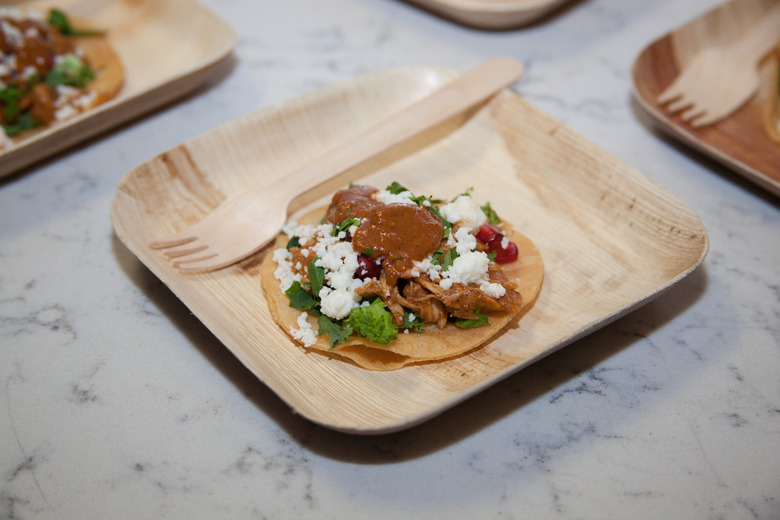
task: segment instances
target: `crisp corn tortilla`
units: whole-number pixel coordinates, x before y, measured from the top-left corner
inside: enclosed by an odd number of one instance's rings
[[[385,346],[354,335],[346,343],[335,346],[331,351],[328,335],[319,336],[317,343],[307,348],[337,358],[347,359],[364,368],[372,370],[395,370],[411,364],[443,360],[461,355],[482,345],[498,333],[514,318],[527,312],[534,304],[541,288],[544,269],[541,255],[530,239],[505,224],[502,231],[509,239],[517,244],[519,252],[518,260],[501,266],[508,279],[517,283],[517,290],[522,298],[522,308],[516,313],[492,313],[488,315],[489,324],[485,326],[461,329],[450,323],[442,330],[432,323],[427,324],[423,333],[412,332],[407,333],[399,332],[398,337]],[[297,320],[302,311],[289,306],[289,298],[281,291],[280,282],[274,276],[277,265],[270,254],[266,254],[261,266],[261,278],[272,317],[288,335],[291,328],[298,328]],[[328,208],[321,208],[307,214],[297,221],[302,224],[317,224]],[[285,247],[288,237],[282,235],[277,240],[273,249]],[[316,318],[309,315],[308,320],[316,332],[317,328]]]
[[[124,82],[125,73],[123,65],[107,35],[97,36],[76,37],[75,42],[76,46],[82,49],[87,60],[95,74],[95,78],[87,86],[87,90],[95,92],[96,96],[90,108],[110,100],[117,96]],[[82,27],[86,25],[77,21],[78,26]]]

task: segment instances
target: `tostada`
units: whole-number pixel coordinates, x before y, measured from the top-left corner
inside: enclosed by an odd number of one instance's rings
[[[468,192],[447,201],[416,195],[396,182],[382,190],[369,186],[352,186],[336,192],[329,206],[308,213],[298,221],[287,223],[271,254],[266,255],[261,267],[261,278],[273,318],[299,345],[374,370],[391,370],[415,363],[438,361],[457,356],[483,345],[517,316],[527,311],[534,303],[542,285],[543,265],[541,255],[531,240],[500,219],[489,203],[479,205]]]

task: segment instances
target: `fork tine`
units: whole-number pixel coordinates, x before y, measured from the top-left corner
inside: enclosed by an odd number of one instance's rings
[[[189,232],[187,236],[183,236],[180,234],[170,236],[164,239],[154,241],[149,244],[152,249],[164,249],[184,245],[192,242],[196,240],[196,236],[191,235],[191,230],[186,230]]]
[[[226,260],[222,259],[220,261],[218,252],[214,254],[185,262],[175,263],[173,265],[180,273],[187,274],[193,274],[217,270],[232,265],[236,262],[231,259]]]
[[[674,100],[666,105],[666,111],[672,114],[688,109],[690,109],[694,107],[693,101],[685,97],[679,97]]]
[[[680,116],[682,120],[691,123],[695,119],[699,118],[707,113],[707,109],[694,105],[693,105],[681,112]]]
[[[178,246],[174,247],[163,252],[163,256],[169,260],[176,259],[185,256],[189,256],[202,251],[208,248],[208,245],[199,245],[192,247],[187,247],[191,242]]]
[[[681,97],[683,95],[678,88],[675,88],[677,84],[673,84],[666,89],[657,96],[657,101],[660,105],[664,105]]]
[[[200,263],[204,263],[209,260],[216,258],[218,255],[218,253],[210,253],[210,254],[193,258],[189,257],[184,259],[179,259],[172,262],[172,267],[182,270],[182,269],[191,270],[201,270],[206,268],[205,265],[198,266],[194,264]]]
[[[709,112],[707,112],[699,117],[693,120],[689,121],[689,123],[693,128],[697,128],[705,126],[713,123],[719,120],[722,116],[720,114],[716,114]]]

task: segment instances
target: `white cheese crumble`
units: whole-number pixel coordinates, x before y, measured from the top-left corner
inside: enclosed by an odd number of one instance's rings
[[[478,284],[481,290],[490,296],[498,298],[504,295],[506,291],[502,284],[489,282],[489,269],[490,259],[486,253],[477,250],[477,240],[467,227],[460,227],[448,238],[448,243],[456,252],[458,256],[453,261],[447,272],[439,270],[436,274],[440,278],[438,283],[445,290],[450,289],[454,283]],[[434,282],[438,279],[430,275],[430,271],[426,271]]]
[[[25,11],[19,8],[13,7],[0,7],[0,17],[12,19],[16,21],[22,21],[26,18],[40,21],[44,21],[44,14],[38,11]]]
[[[80,94],[80,90],[74,87],[65,85],[59,85],[55,88],[58,98],[55,105],[60,106],[65,104],[70,98],[74,98]]]
[[[73,101],[74,105],[82,109],[86,109],[90,107],[97,98],[97,91],[89,91],[87,94],[83,94]]]
[[[55,119],[61,121],[73,117],[78,114],[78,110],[70,104],[66,104],[59,108],[55,113]]]
[[[0,7],[0,17],[9,18],[16,20],[21,19],[23,15],[22,10],[18,8],[8,7]]]
[[[431,256],[421,261],[417,261],[413,263],[412,275],[416,277],[422,274],[426,274],[431,280],[435,281],[441,279],[442,266],[431,262]]]
[[[453,201],[440,207],[439,211],[443,218],[452,223],[471,231],[477,230],[482,224],[486,223],[487,219],[486,215],[475,201],[468,195],[460,195]]]
[[[453,234],[450,236],[455,239],[453,245],[458,255],[465,255],[465,254],[475,250],[477,246],[477,240],[475,235],[471,234],[467,228],[461,227]]]
[[[285,248],[281,248],[274,250],[272,257],[277,266],[273,276],[279,281],[282,292],[286,292],[292,285],[294,281],[301,281],[300,275],[294,273],[291,262],[292,258],[292,254]]]
[[[304,346],[309,347],[313,345],[317,342],[317,337],[311,325],[308,321],[306,312],[303,312],[298,316],[297,321],[298,329],[291,327],[290,330],[292,337],[302,342]]]
[[[22,32],[13,25],[5,20],[0,23],[0,30],[2,30],[8,43],[12,46],[17,46],[21,45],[24,39]]]
[[[334,290],[326,286],[322,288],[319,294],[321,300],[320,309],[322,313],[336,320],[345,318],[356,305],[356,296],[354,292],[349,290],[341,289]]]
[[[333,236],[333,227],[330,223],[316,226],[291,223],[285,226],[283,230],[290,237],[295,236],[299,237],[299,245],[308,245],[300,251],[316,255],[315,266],[325,269],[325,284],[318,295],[320,299],[321,310],[325,315],[334,319],[341,319],[347,316],[353,307],[359,306],[360,297],[354,292],[366,282],[354,277],[358,264],[358,254],[352,248],[351,243],[342,241],[338,236]],[[273,276],[280,281],[281,290],[286,291],[294,281],[301,281],[300,275],[295,275],[292,266],[292,254],[285,248],[274,250],[273,257],[278,266]]]
[[[501,283],[482,282],[480,285],[480,289],[489,296],[496,298],[500,298],[506,294],[506,289]]]
[[[488,274],[489,258],[484,252],[472,251],[457,257],[447,271],[442,272],[443,278],[438,284],[447,291],[454,283],[477,283],[481,284],[488,281]]]
[[[378,202],[385,204],[397,203],[406,204],[417,204],[410,199],[414,196],[409,190],[394,194],[387,190],[379,190],[371,195],[372,198]]]

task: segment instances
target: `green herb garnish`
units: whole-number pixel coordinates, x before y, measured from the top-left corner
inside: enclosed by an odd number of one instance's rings
[[[55,28],[62,34],[66,36],[93,36],[105,34],[106,31],[89,29],[76,29],[72,27],[66,13],[56,9],[50,9],[49,14],[48,23]]]
[[[469,187],[467,190],[453,198],[452,201],[456,200],[458,197],[462,196],[466,196],[471,197],[471,192],[472,192],[474,188],[473,187]]]
[[[341,343],[345,343],[353,331],[348,319],[341,322],[335,322],[327,316],[323,315],[320,315],[317,320],[319,329],[318,330],[318,335],[328,334],[330,342],[330,349]]]
[[[349,230],[353,226],[360,226],[361,222],[358,218],[347,218],[339,224],[334,227],[332,235],[336,236],[340,233]]]
[[[497,225],[501,223],[501,221],[497,214],[491,207],[489,202],[484,205],[480,207],[480,208],[487,217],[487,222],[492,225]]]
[[[22,98],[25,94],[20,88],[14,85],[10,85],[0,90],[0,102],[5,103],[5,116],[6,120],[13,120],[18,114],[20,110],[19,103]]]
[[[432,206],[428,209],[438,218],[439,218],[444,226],[443,239],[449,238],[451,232],[452,224],[447,220],[443,217],[439,211],[438,207]]]
[[[422,319],[414,313],[407,310],[405,310],[404,315],[404,319],[403,323],[400,328],[405,329],[414,329],[418,333],[424,332],[424,323]]]
[[[456,326],[460,328],[468,328],[477,327],[481,326],[488,325],[488,320],[487,316],[483,314],[477,308],[475,311],[475,319],[465,320],[457,320],[455,323]]]
[[[48,84],[54,88],[61,85],[83,88],[86,84],[94,78],[94,74],[91,68],[87,65],[78,57],[74,54],[67,54],[55,67],[48,72],[44,80]]]
[[[386,188],[386,190],[392,194],[396,195],[398,194],[409,190],[396,181],[393,182],[393,183]]]
[[[312,294],[319,295],[320,292],[324,285],[325,274],[325,270],[322,266],[317,266],[316,263],[319,257],[316,257],[309,265],[307,270],[311,287]]]
[[[312,309],[319,303],[312,294],[305,290],[301,283],[295,280],[285,293],[288,297],[290,301],[289,307],[304,310]]]
[[[382,298],[377,298],[368,306],[355,307],[350,313],[347,320],[352,329],[359,335],[381,344],[388,344],[397,337],[398,328],[393,323],[392,316]]]
[[[5,132],[10,138],[26,130],[33,128],[39,124],[32,116],[30,112],[25,112],[13,123],[2,126]]]
[[[455,259],[459,256],[456,250],[450,249],[445,253],[443,250],[439,249],[432,256],[431,262],[432,264],[441,266],[442,271],[447,271],[452,265]]]
[[[299,247],[300,243],[300,240],[298,236],[292,236],[287,243],[286,248],[288,251],[292,248],[295,247]]]

